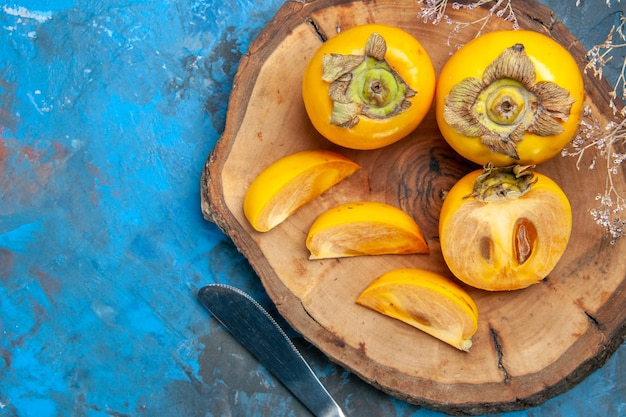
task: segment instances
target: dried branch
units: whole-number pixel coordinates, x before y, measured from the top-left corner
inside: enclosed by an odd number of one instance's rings
[[[580,123],[578,133],[567,148],[563,150],[562,155],[577,158],[577,168],[579,169],[584,157],[591,153],[591,161],[588,168],[594,170],[600,161],[606,171],[604,190],[595,196],[600,205],[589,210],[596,223],[605,229],[611,244],[615,244],[618,239],[626,234],[626,220],[622,217],[626,208],[626,190],[618,189],[617,179],[622,171],[622,165],[626,158],[626,107],[624,103],[626,99],[626,55],[622,54],[622,65],[612,90],[607,92],[609,99],[609,106],[614,118],[603,127],[593,116],[591,110],[587,108]],[[626,50],[626,17],[621,15],[619,24],[611,27],[605,41],[601,44],[593,46],[587,53],[588,62],[584,70],[585,74],[591,71],[596,78],[601,79],[603,75],[603,68],[613,60],[618,52]],[[607,4],[610,8],[610,0]]]
[[[610,106],[614,115],[620,114],[622,117],[626,116],[626,107],[620,103],[618,108],[617,98],[620,97],[621,101],[626,101],[626,16],[620,16],[620,23],[616,26],[612,26],[606,39],[603,43],[592,47],[587,54],[589,61],[584,69],[585,73],[591,70],[596,78],[602,79],[604,67],[621,51],[622,59],[621,70],[613,87],[613,90],[608,93],[610,98]]]
[[[488,10],[486,15],[478,19],[471,21],[452,20],[446,13],[447,8],[449,5],[449,0],[418,0],[418,4],[423,4],[418,13],[418,17],[422,19],[425,23],[431,22],[438,25],[442,20],[454,27],[448,37],[447,43],[449,46],[452,37],[468,27],[478,27],[475,37],[481,35],[488,22],[494,17],[503,19],[512,23],[512,29],[518,29],[519,25],[512,7],[512,0],[480,0],[469,2],[465,4],[456,1],[451,3],[452,10],[472,10],[478,7],[492,3]]]
[[[605,183],[603,192],[597,194],[595,199],[599,202],[599,206],[588,210],[598,225],[606,229],[607,235],[613,244],[626,233],[626,220],[621,217],[626,208],[626,195],[624,190],[620,190],[616,183],[622,169],[622,164],[626,159],[626,117],[608,122],[603,128],[593,116],[590,108],[586,108],[580,124],[577,136],[571,141],[569,146],[562,151],[562,155],[577,158],[576,166],[580,170],[584,157],[590,156],[590,161],[587,169],[594,170],[601,163],[606,171]]]

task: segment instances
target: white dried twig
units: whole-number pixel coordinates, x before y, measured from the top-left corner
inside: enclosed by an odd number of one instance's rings
[[[418,0],[418,4],[423,4],[418,13],[418,17],[426,23],[431,22],[434,24],[438,24],[442,21],[454,26],[448,37],[447,42],[449,46],[452,36],[471,26],[478,27],[475,37],[480,35],[490,20],[495,17],[511,22],[512,29],[518,29],[519,25],[512,7],[512,0],[479,0],[463,3],[455,1],[451,3],[447,0]],[[446,12],[449,5],[455,10],[472,10],[476,8],[491,3],[486,15],[473,21],[467,21],[453,20]]]
[[[599,202],[598,207],[588,210],[598,225],[606,229],[607,235],[613,245],[626,231],[626,219],[621,218],[626,208],[626,196],[625,191],[620,189],[616,183],[621,171],[621,165],[626,159],[626,117],[608,122],[603,128],[597,119],[593,117],[591,109],[586,108],[580,124],[579,132],[567,148],[563,150],[562,155],[577,158],[576,167],[580,169],[584,157],[591,153],[588,169],[592,170],[598,168],[599,162],[606,171],[605,183],[603,185],[604,190],[596,195],[595,199]]]
[[[596,201],[600,202],[597,207],[589,210],[596,223],[606,229],[607,235],[613,245],[621,237],[626,234],[626,221],[623,217],[626,206],[626,190],[621,190],[617,184],[623,163],[626,159],[626,107],[624,103],[626,99],[626,54],[622,54],[621,70],[611,90],[607,92],[609,99],[609,105],[613,118],[605,126],[601,126],[598,120],[593,117],[591,110],[587,108],[579,125],[579,132],[567,148],[563,150],[562,155],[576,157],[578,170],[584,157],[591,153],[588,169],[595,169],[600,161],[606,172],[604,190],[596,195]],[[584,70],[585,74],[591,71],[596,78],[602,79],[604,66],[616,57],[619,51],[626,51],[626,16],[621,16],[619,24],[611,27],[605,41],[601,44],[593,46],[587,53],[588,62]],[[606,3],[610,8],[610,0]]]
[[[626,116],[626,107],[617,103],[618,96],[622,102],[626,100],[626,16],[620,16],[620,23],[616,26],[612,26],[605,41],[601,44],[593,46],[587,53],[588,62],[584,70],[585,74],[592,70],[594,76],[601,80],[603,76],[603,70],[607,63],[611,62],[621,51],[621,68],[612,90],[608,92],[610,100],[609,104],[614,115],[620,114],[622,117]]]

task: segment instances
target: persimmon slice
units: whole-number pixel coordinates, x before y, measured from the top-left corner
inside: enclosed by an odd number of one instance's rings
[[[478,309],[473,299],[464,289],[450,279],[430,271],[412,268],[404,268],[390,271],[377,278],[361,293],[356,302],[375,311],[406,323],[431,335],[460,350],[468,351],[472,345],[472,337],[478,329]]]
[[[310,259],[336,258],[366,255],[399,254],[428,253],[428,247],[421,229],[414,219],[401,209],[384,203],[369,201],[361,201],[343,204],[328,210],[320,215],[311,226],[306,241],[306,245],[310,252]]]
[[[317,197],[361,168],[359,164],[340,154],[325,150],[306,150],[283,157],[264,169],[253,181],[247,190],[244,198],[243,207],[245,216],[253,228],[261,232],[266,232],[277,226],[303,206]]]

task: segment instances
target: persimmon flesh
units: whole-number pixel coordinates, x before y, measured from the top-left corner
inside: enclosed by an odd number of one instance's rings
[[[476,181],[486,172],[478,170],[468,174],[454,185],[445,198],[440,215],[439,228],[441,249],[446,263],[454,275],[463,282],[474,287],[492,291],[521,289],[540,282],[553,270],[565,251],[571,234],[572,220],[571,208],[567,197],[558,184],[546,176],[538,173],[528,179],[527,189],[519,189],[518,185],[505,181],[503,186],[491,177],[490,194],[486,196],[476,191]]]

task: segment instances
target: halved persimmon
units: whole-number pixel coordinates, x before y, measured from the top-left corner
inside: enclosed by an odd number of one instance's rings
[[[552,271],[565,251],[571,234],[572,222],[571,208],[566,195],[556,183],[545,175],[531,172],[528,166],[488,167],[483,170],[477,170],[468,174],[456,183],[447,194],[440,213],[439,229],[441,249],[445,261],[453,274],[468,285],[485,290],[512,290],[524,288],[541,281]]]

